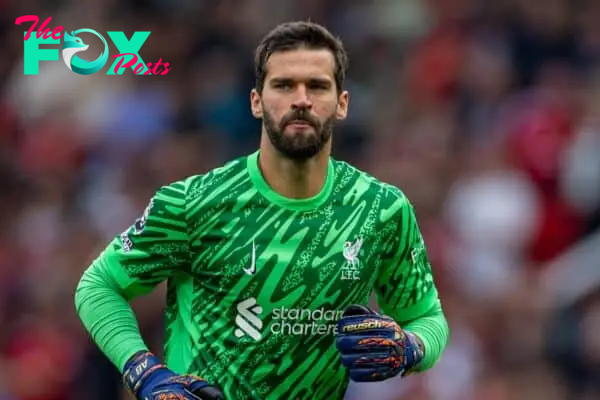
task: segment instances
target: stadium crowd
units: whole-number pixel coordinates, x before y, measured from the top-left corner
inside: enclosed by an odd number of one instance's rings
[[[188,1],[184,0],[70,1],[17,0],[0,2],[0,222],[0,400],[99,400],[124,398],[119,374],[90,341],[74,310],[73,292],[80,275],[107,242],[138,216],[156,187],[190,174],[201,173],[229,159],[252,151],[258,144],[260,125],[249,113],[249,91],[253,84],[253,50],[261,36],[281,21],[310,18],[327,26],[343,39],[352,62],[347,83],[351,96],[349,119],[334,131],[334,155],[402,188],[414,203],[451,327],[451,341],[440,363],[427,374],[380,384],[352,385],[350,397],[383,400],[586,400],[600,397],[600,295],[599,288],[600,158],[600,3],[592,0],[302,0],[250,0]],[[31,14],[53,18],[48,27],[89,28],[99,31],[152,31],[140,52],[145,62],[168,61],[173,70],[160,76],[105,75],[107,68],[89,77],[73,73],[61,62],[41,62],[39,75],[23,75],[23,31],[30,27],[14,25],[16,17]],[[154,351],[161,352],[163,289],[134,303],[142,331]]]

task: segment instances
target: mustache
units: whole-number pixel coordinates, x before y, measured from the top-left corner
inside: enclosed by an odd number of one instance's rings
[[[311,115],[309,110],[305,108],[293,110],[288,114],[284,116],[281,122],[281,126],[285,127],[293,121],[302,121],[307,123],[316,128],[320,127],[320,122],[316,118]]]

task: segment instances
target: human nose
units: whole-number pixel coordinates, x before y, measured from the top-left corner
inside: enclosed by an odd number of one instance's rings
[[[297,109],[303,108],[310,109],[312,108],[312,102],[309,97],[307,89],[305,85],[298,85],[296,90],[294,94],[294,100],[293,98],[292,108]]]

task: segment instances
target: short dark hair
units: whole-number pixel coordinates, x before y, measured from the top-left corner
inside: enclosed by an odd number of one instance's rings
[[[277,26],[264,37],[256,49],[254,63],[255,69],[256,89],[260,92],[262,92],[267,72],[266,64],[268,60],[273,53],[298,49],[304,47],[310,49],[328,49],[333,53],[335,61],[335,67],[334,76],[338,93],[342,90],[348,66],[348,57],[341,40],[337,38],[323,26],[316,23],[305,21],[290,22],[284,23]]]

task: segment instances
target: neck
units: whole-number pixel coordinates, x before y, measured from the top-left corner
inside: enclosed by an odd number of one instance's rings
[[[294,160],[286,157],[279,153],[272,145],[266,134],[262,134],[261,140],[259,162],[259,167],[265,180],[273,190],[285,197],[296,199],[309,198],[315,196],[322,190],[326,179],[331,146],[330,142],[315,156],[309,159],[303,160]]]

